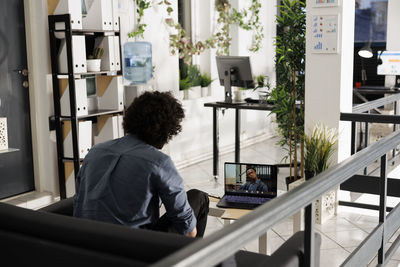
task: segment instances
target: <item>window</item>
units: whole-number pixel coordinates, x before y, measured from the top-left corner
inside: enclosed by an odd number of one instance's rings
[[[373,43],[386,43],[387,16],[388,4],[387,0],[356,0],[355,15],[355,43],[360,42],[364,43],[370,41]]]

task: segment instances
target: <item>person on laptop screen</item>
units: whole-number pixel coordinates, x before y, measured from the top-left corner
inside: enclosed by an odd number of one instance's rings
[[[251,168],[247,168],[246,173],[246,180],[247,182],[241,186],[240,185],[239,191],[244,191],[257,192],[255,191],[264,192],[268,192],[268,187],[258,178],[257,173],[255,168],[249,167]]]

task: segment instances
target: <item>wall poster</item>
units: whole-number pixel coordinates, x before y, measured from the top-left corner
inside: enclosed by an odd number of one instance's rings
[[[319,15],[317,16],[313,16],[312,27],[312,53],[338,53],[338,15]]]

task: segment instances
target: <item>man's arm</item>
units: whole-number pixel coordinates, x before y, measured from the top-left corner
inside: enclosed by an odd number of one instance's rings
[[[166,209],[166,216],[177,231],[179,233],[189,236],[195,236],[197,232],[196,226],[197,222],[192,209],[189,204],[186,193],[184,189],[183,181],[176,169],[171,159],[169,158],[159,167],[159,170],[155,178],[156,180],[156,185],[158,193]]]

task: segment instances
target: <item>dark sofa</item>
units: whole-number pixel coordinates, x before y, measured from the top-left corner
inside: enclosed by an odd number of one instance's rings
[[[159,260],[196,240],[180,235],[137,229],[131,229],[123,226],[76,218],[72,217],[72,199],[65,199],[37,211],[29,210],[0,202],[0,249],[3,262],[10,262],[14,266],[108,266],[147,266]],[[294,235],[270,256],[250,252],[240,251],[235,255],[237,266],[302,266],[303,256],[303,232],[299,232]],[[316,258],[319,262],[320,236],[316,234]]]

